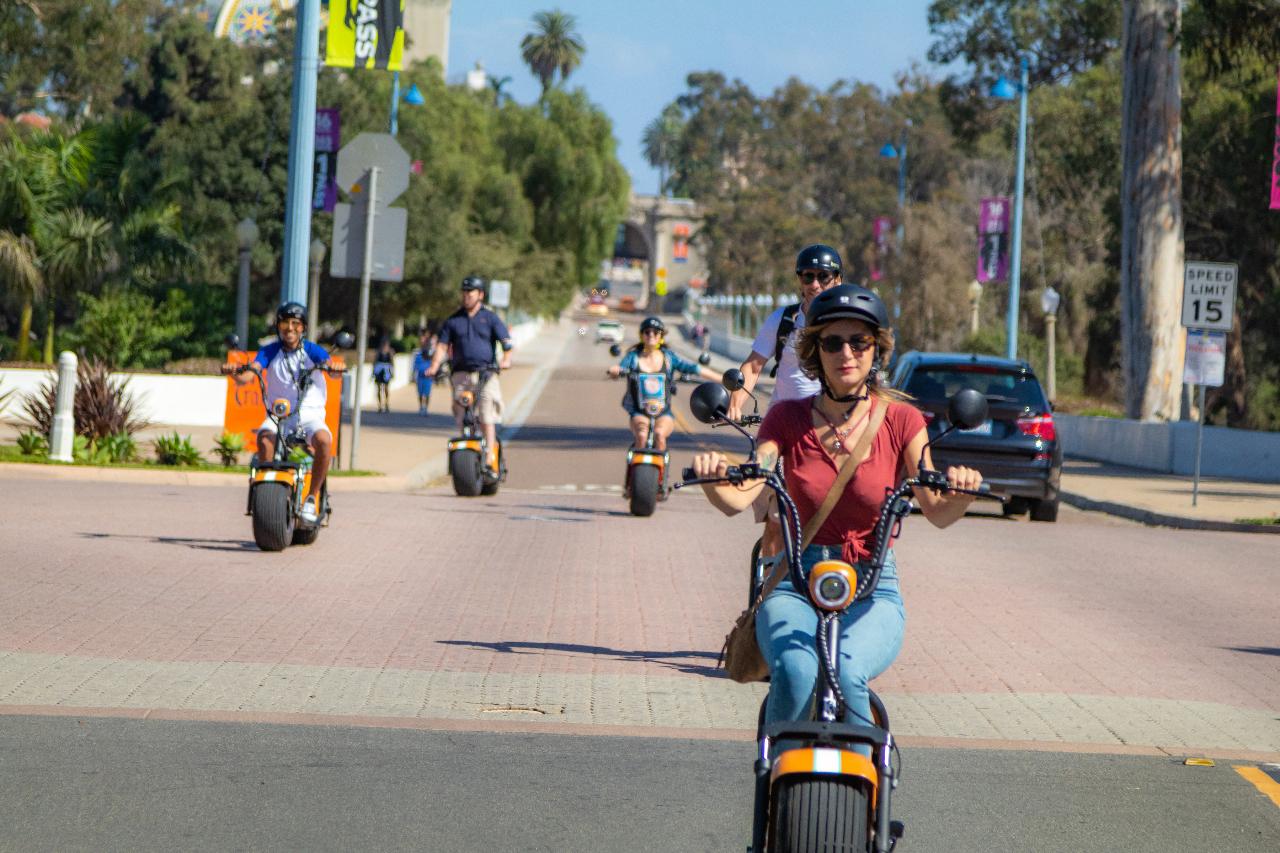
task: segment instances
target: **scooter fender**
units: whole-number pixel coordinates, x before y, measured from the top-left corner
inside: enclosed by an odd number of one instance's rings
[[[782,752],[774,761],[771,773],[771,785],[776,783],[781,777],[794,774],[815,775],[835,775],[860,778],[866,781],[870,793],[872,809],[875,808],[878,789],[879,775],[871,759],[855,752],[833,748],[795,748]]]
[[[656,451],[632,449],[628,451],[628,465],[653,465],[664,471],[669,463],[669,457],[667,453]]]
[[[447,443],[447,448],[450,453],[459,450],[472,450],[478,453],[482,450],[480,438],[468,438],[464,437],[451,439]]]

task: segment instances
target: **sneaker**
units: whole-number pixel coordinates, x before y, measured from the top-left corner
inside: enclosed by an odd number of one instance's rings
[[[314,524],[318,522],[318,516],[317,501],[314,496],[308,496],[305,501],[299,513],[300,519],[309,524]]]

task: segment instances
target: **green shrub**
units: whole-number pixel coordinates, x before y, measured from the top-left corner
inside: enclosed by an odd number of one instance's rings
[[[84,294],[80,297],[81,312],[70,333],[75,345],[89,357],[120,367],[159,367],[172,357],[175,342],[186,339],[192,332],[192,324],[185,318],[192,315],[192,303],[181,290],[170,290],[163,303],[157,304],[148,294],[135,290],[107,290],[99,296]]]
[[[94,442],[94,455],[103,462],[120,463],[134,461],[138,458],[137,444],[133,437],[127,433],[121,432],[104,437]]]
[[[239,454],[244,451],[245,445],[244,436],[240,433],[224,432],[215,442],[215,448],[210,452],[216,455],[225,467],[230,467],[237,464]]]
[[[157,462],[164,465],[193,466],[199,465],[202,460],[201,454],[196,447],[192,444],[190,436],[181,436],[175,431],[174,433],[157,437],[153,442]]]
[[[49,447],[46,436],[32,430],[28,430],[20,435],[17,440],[17,446],[22,454],[28,456],[44,455],[48,453]]]

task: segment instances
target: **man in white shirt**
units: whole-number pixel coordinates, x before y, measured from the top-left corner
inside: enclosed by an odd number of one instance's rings
[[[774,358],[775,386],[769,405],[782,401],[810,397],[821,392],[818,380],[809,378],[800,368],[795,346],[799,331],[804,328],[805,314],[814,298],[820,293],[842,282],[842,261],[837,251],[828,245],[814,244],[803,248],[797,255],[795,269],[800,296],[800,302],[778,308],[767,317],[754,340],[751,353],[740,366],[743,377],[743,388],[731,394],[728,417],[735,420],[742,416],[742,408],[757,383],[766,363]],[[771,557],[781,552],[781,530],[776,503],[771,490],[765,488],[753,506],[757,523],[765,522],[761,552],[762,556]]]
[[[770,403],[813,396],[822,390],[817,381],[806,376],[800,369],[795,348],[798,333],[804,326],[804,315],[813,299],[820,293],[841,282],[842,263],[839,254],[830,246],[815,244],[806,247],[797,255],[795,270],[800,297],[800,303],[779,307],[767,317],[754,340],[751,353],[740,367],[744,377],[743,389],[733,393],[730,398],[729,418],[740,419],[749,391],[754,389],[765,366],[770,359],[775,359],[775,385]]]

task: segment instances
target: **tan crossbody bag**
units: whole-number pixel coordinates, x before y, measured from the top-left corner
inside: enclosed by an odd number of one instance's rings
[[[723,666],[730,678],[740,684],[767,680],[769,670],[758,644],[755,630],[756,614],[762,602],[776,587],[789,571],[785,559],[776,564],[773,571],[763,584],[755,602],[741,613],[726,638],[718,663]],[[855,473],[886,416],[888,405],[880,400],[869,419],[868,425],[846,459],[823,503],[802,530],[801,553],[806,549],[829,515]]]

